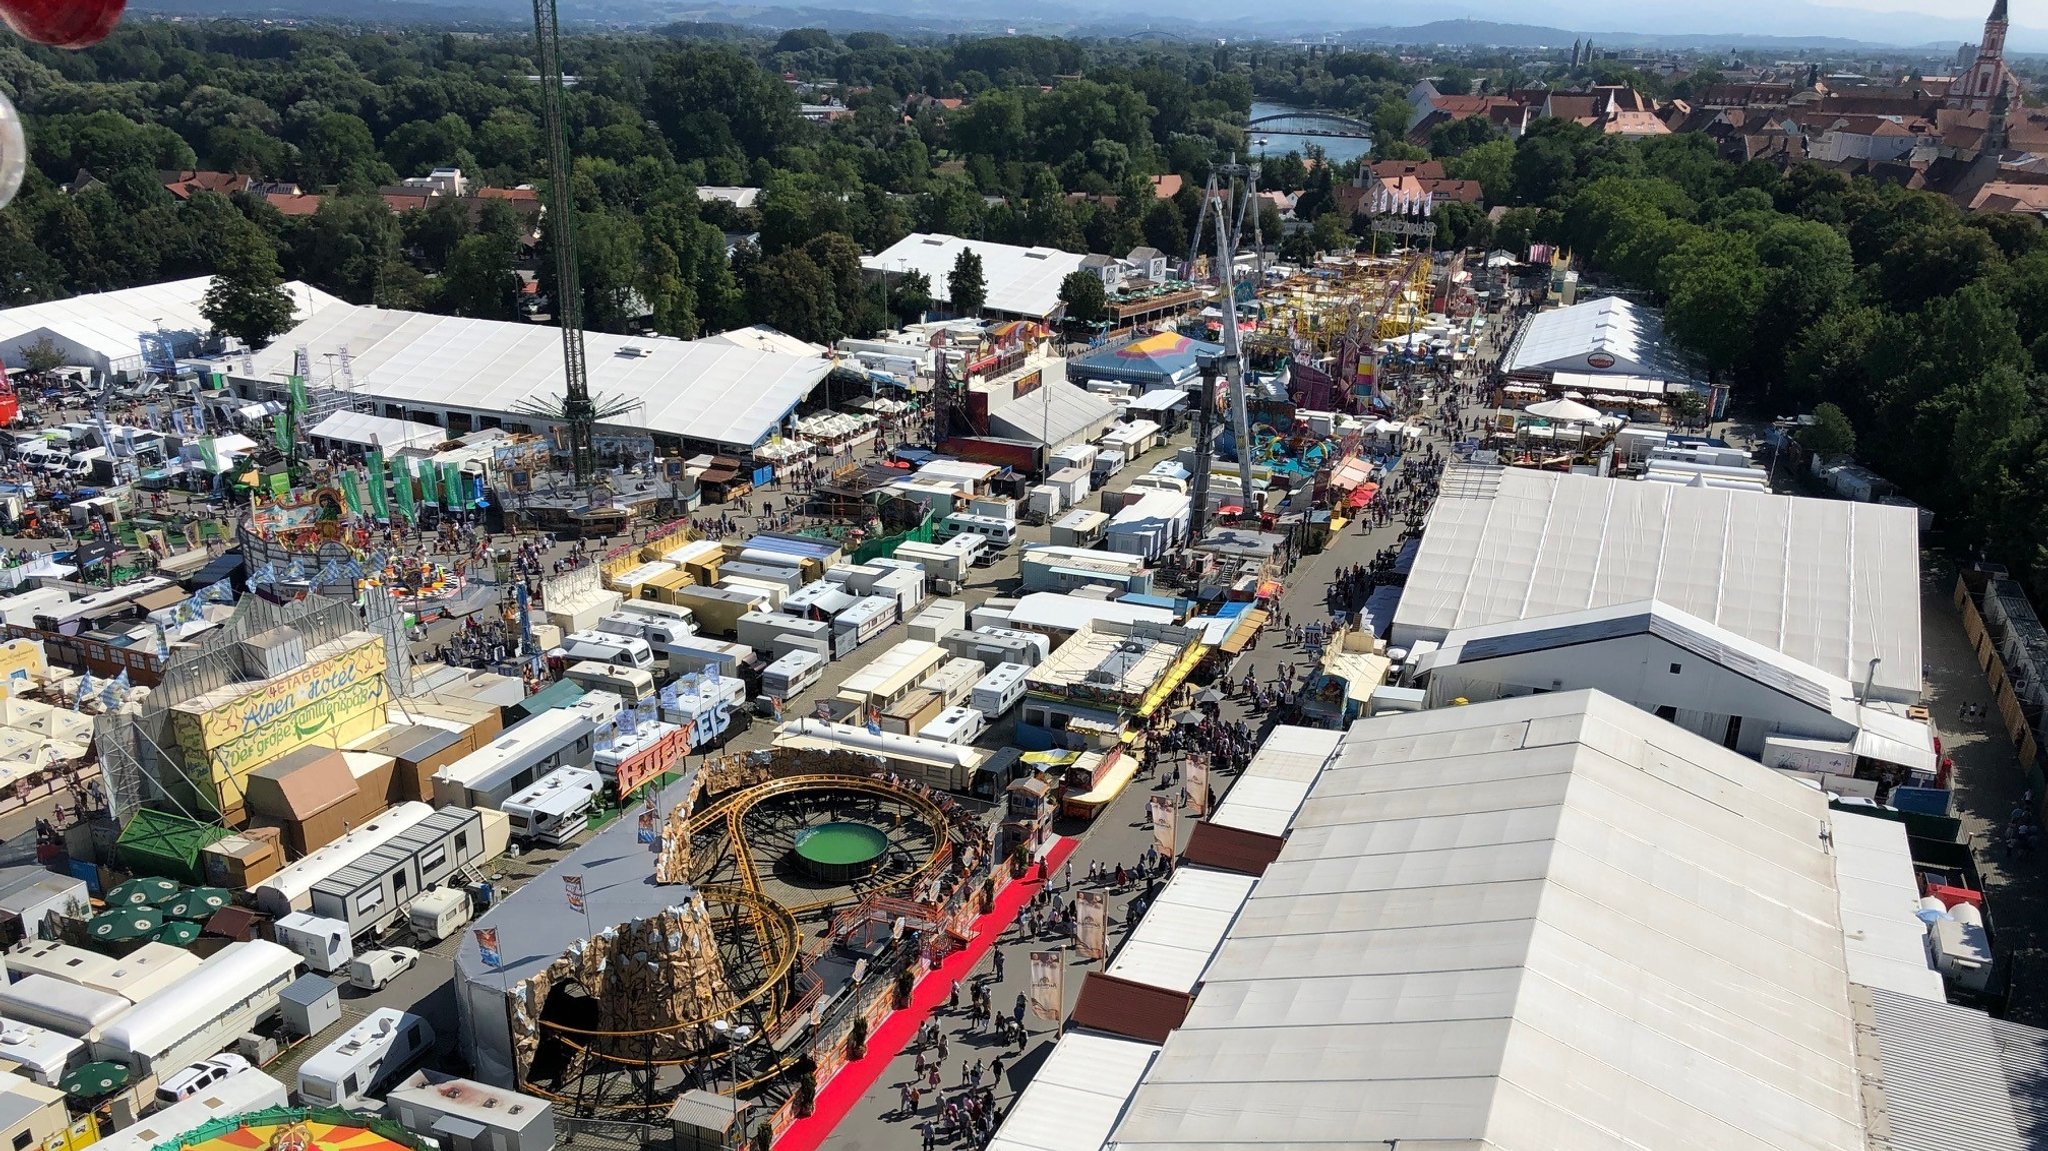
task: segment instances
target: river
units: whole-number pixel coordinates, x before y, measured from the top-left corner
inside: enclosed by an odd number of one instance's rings
[[[1253,129],[1251,148],[1255,157],[1261,151],[1277,157],[1293,150],[1307,156],[1307,146],[1314,145],[1321,147],[1332,162],[1343,162],[1362,156],[1370,150],[1371,141],[1361,138],[1293,135]],[[1255,100],[1251,106],[1251,118],[1305,111],[1310,110],[1263,100]],[[1257,142],[1261,139],[1266,140],[1263,149]]]

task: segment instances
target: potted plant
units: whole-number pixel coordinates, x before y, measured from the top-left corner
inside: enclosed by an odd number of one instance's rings
[[[914,987],[914,977],[907,967],[898,971],[894,984],[894,993],[892,1006],[894,1010],[903,1010],[909,1008]]]
[[[868,1025],[864,1016],[856,1015],[851,1024],[848,1041],[848,1053],[850,1061],[857,1061],[865,1057],[865,1047],[868,1037]]]
[[[1021,879],[1028,869],[1030,862],[1029,842],[1021,840],[1013,847],[1009,861],[1010,872],[1013,879]]]
[[[796,1113],[799,1118],[807,1118],[812,1114],[815,1107],[817,1086],[814,1072],[807,1071],[798,1079],[794,1099]]]
[[[752,1151],[772,1151],[773,1135],[770,1124],[763,1123],[755,1127],[751,1137],[750,1144]]]
[[[987,914],[993,909],[994,889],[994,880],[992,876],[984,879],[979,892],[977,904],[980,914]]]

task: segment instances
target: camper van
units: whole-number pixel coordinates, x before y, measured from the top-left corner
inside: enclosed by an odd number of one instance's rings
[[[762,715],[772,714],[774,705],[769,701],[779,700],[786,705],[792,703],[798,695],[821,681],[826,667],[825,661],[812,652],[798,649],[768,665],[763,674],[761,693],[757,701],[757,710]]]
[[[311,894],[314,913],[346,922],[353,938],[383,932],[397,921],[417,894],[443,883],[483,856],[482,819],[474,809],[446,806],[356,864],[343,869],[314,886]]]
[[[412,1065],[432,1053],[436,1037],[430,1024],[420,1016],[387,1006],[373,1011],[332,1044],[308,1058],[299,1068],[296,1094],[304,1105],[353,1109],[377,1105],[385,1087],[397,1081]]]
[[[408,911],[408,921],[415,938],[427,942],[438,942],[452,935],[470,920],[473,910],[469,893],[458,887],[443,887],[425,892],[414,900]]]
[[[302,958],[311,970],[322,973],[331,973],[344,970],[354,955],[351,937],[346,923],[339,920],[317,916],[304,912],[294,912],[278,919],[272,928],[275,940]]]
[[[507,800],[500,809],[509,817],[513,838],[543,845],[558,845],[581,833],[587,825],[587,814],[604,787],[603,776],[593,769],[569,767],[556,770]]]
[[[90,1042],[94,1058],[125,1063],[135,1076],[165,1074],[217,1053],[279,1009],[281,991],[304,972],[304,962],[288,949],[261,939],[233,942],[203,961],[201,966],[104,1029]]]
[[[623,706],[634,707],[656,694],[656,684],[652,672],[637,667],[594,661],[584,661],[571,665],[564,673],[564,678],[589,691],[605,691],[619,696]]]
[[[971,705],[982,713],[993,724],[1021,700],[1026,691],[1026,678],[1030,669],[1023,664],[1001,663],[975,685],[970,696]]]
[[[622,664],[645,670],[654,667],[653,649],[644,638],[625,636],[600,631],[576,632],[564,637],[561,654],[565,662],[593,661]]]

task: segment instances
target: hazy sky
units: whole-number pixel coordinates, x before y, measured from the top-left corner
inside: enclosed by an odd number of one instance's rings
[[[1714,0],[1631,0],[1626,5],[1599,0],[1433,0],[1426,4],[1396,2],[1403,22],[1450,17],[1463,17],[1558,26],[1568,29],[1809,35],[1822,34],[1891,43],[1974,42],[1991,7],[1991,0]],[[2048,30],[2048,0],[2009,0],[2014,28]],[[2015,34],[2015,47],[2048,39]]]

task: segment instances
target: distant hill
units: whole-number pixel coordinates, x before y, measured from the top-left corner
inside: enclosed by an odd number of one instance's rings
[[[1339,34],[1343,39],[1367,42],[1527,48],[1565,46],[1589,34],[1560,28],[1469,19],[1435,21],[1415,26],[1362,28]],[[1839,50],[1873,50],[1888,46],[1839,37],[1762,35],[1742,33],[1670,35],[1605,31],[1590,34],[1604,47],[1659,47],[1677,49],[1807,47]]]

